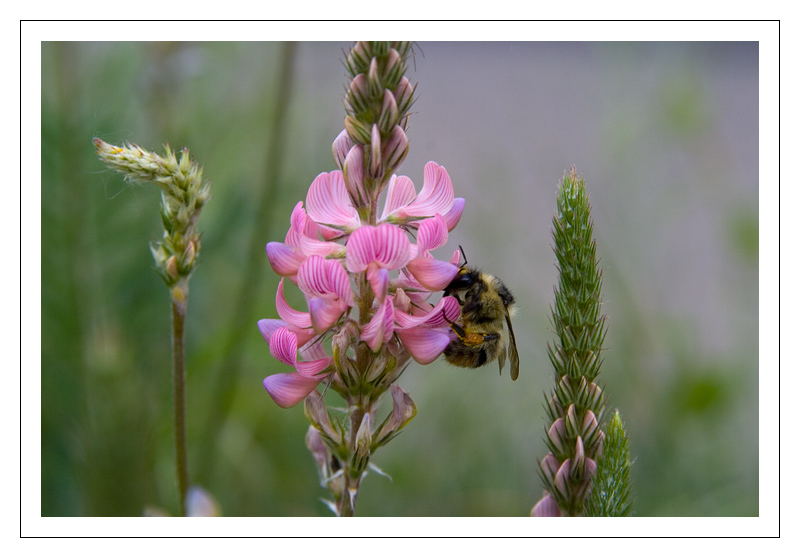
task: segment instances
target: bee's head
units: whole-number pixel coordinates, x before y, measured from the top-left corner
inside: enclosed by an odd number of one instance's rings
[[[473,286],[476,282],[480,280],[481,273],[477,270],[473,268],[466,267],[466,265],[462,265],[459,269],[456,275],[450,283],[444,290],[446,296],[456,292],[466,290]]]

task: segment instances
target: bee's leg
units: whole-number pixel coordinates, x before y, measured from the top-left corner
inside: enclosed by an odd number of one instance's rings
[[[466,336],[466,332],[463,327],[452,321],[448,319],[443,308],[442,313],[444,318],[449,324],[452,331],[457,335],[459,339],[464,340]]]

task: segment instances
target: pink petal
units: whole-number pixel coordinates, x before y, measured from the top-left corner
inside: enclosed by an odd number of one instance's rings
[[[366,270],[370,263],[376,262],[382,267],[389,269],[397,269],[404,266],[410,258],[411,250],[411,245],[404,231],[398,227],[388,223],[384,223],[376,227],[364,226],[352,233],[347,243],[346,266],[351,273],[358,273]]]
[[[272,334],[269,345],[271,355],[281,362],[290,366],[295,366],[297,359],[297,353],[298,345],[296,336],[285,327],[280,327]]]
[[[447,213],[443,215],[448,231],[452,231],[457,225],[463,213],[465,205],[465,198],[455,198],[452,207]]]
[[[299,249],[280,242],[269,242],[266,246],[266,250],[269,262],[275,273],[283,277],[290,277],[295,275],[300,266],[307,257],[301,253]]]
[[[384,223],[374,229],[375,238],[377,242],[376,261],[382,266],[391,270],[398,269],[406,265],[410,258],[411,245],[405,232],[397,226],[388,223]]]
[[[560,517],[561,515],[560,509],[558,505],[551,495],[548,494],[537,502],[531,512],[531,516],[536,517]]]
[[[353,206],[344,183],[342,171],[333,171],[329,173],[321,173],[312,183],[309,189],[306,200],[307,214],[317,223],[348,231],[354,230],[360,226],[360,221],[357,210]]]
[[[435,249],[446,244],[448,237],[448,230],[444,218],[438,214],[435,217],[423,220],[419,225],[417,239],[418,255]]]
[[[321,359],[310,361],[298,362],[296,366],[298,374],[306,378],[315,379],[320,382],[325,377],[320,374],[333,363],[332,357],[326,357]]]
[[[299,244],[299,238],[305,230],[307,218],[302,201],[297,203],[292,212],[290,220],[290,228],[287,233],[285,241],[288,245],[297,247]]]
[[[436,291],[443,290],[452,280],[458,272],[459,268],[450,263],[427,257],[418,257],[408,263],[406,267],[420,284],[429,291]]]
[[[453,205],[454,197],[452,182],[445,168],[432,161],[425,165],[423,186],[421,192],[414,202],[401,212],[404,216],[423,217],[431,217],[438,213],[443,215],[450,211]]]
[[[285,408],[292,407],[303,400],[316,388],[320,381],[303,377],[296,373],[280,373],[269,376],[263,380],[263,384],[268,393],[279,406]]]
[[[388,296],[378,308],[369,323],[363,327],[362,332],[361,339],[365,341],[373,351],[378,351],[383,343],[388,342],[392,335],[394,330],[394,321],[392,301]]]
[[[302,329],[311,327],[311,319],[308,313],[295,310],[289,306],[284,296],[283,285],[283,280],[282,278],[277,289],[276,300],[276,309],[281,319],[293,326]]]
[[[378,267],[377,265],[373,263],[367,268],[367,278],[370,283],[374,293],[379,301],[383,301],[388,293],[389,275],[387,269]]]
[[[460,307],[456,298],[449,296],[441,299],[429,312],[419,315],[411,315],[403,311],[395,311],[395,320],[399,329],[410,329],[425,325],[429,328],[436,328],[449,329],[450,323],[456,321],[460,313]],[[395,307],[399,309],[399,305],[404,301],[396,295],[395,298]]]
[[[286,323],[282,320],[274,319],[260,319],[257,324],[260,332],[267,343],[269,344],[271,337],[276,330],[281,327],[285,327]]]
[[[347,155],[343,168],[345,184],[352,201],[362,204],[366,203],[368,198],[364,189],[364,151],[362,146],[356,145],[351,149]]]
[[[438,330],[423,328],[411,328],[413,329],[398,330],[398,335],[404,346],[408,349],[415,361],[421,364],[428,364],[432,362],[441,354],[451,341],[449,333],[444,330]]]
[[[345,304],[338,300],[327,299],[319,297],[311,297],[308,302],[311,320],[314,330],[318,333],[323,333],[337,321],[347,307]]]
[[[393,175],[390,180],[387,190],[383,213],[380,220],[384,221],[395,211],[410,204],[417,195],[412,182],[407,176],[399,176]]]
[[[452,257],[451,258],[450,263],[456,266],[461,267],[461,261],[462,253],[460,249],[459,250],[455,250]]]

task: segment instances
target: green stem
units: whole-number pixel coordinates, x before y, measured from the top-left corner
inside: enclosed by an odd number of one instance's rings
[[[188,485],[188,472],[186,442],[185,383],[185,363],[184,326],[187,303],[187,289],[188,283],[184,281],[177,286],[173,288],[171,304],[172,316],[172,373],[173,395],[173,416],[176,468],[180,505],[181,516],[186,516],[185,504]]]

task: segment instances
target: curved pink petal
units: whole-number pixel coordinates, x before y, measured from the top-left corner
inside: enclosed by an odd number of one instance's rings
[[[368,199],[364,187],[364,151],[362,146],[356,144],[349,152],[346,157],[343,168],[343,175],[346,188],[351,197],[352,201],[362,205],[366,204]]]
[[[264,387],[272,398],[280,407],[287,408],[291,407],[302,401],[319,385],[320,381],[303,377],[296,373],[280,373],[266,377],[263,382]]]
[[[393,212],[410,204],[416,196],[416,192],[412,181],[406,176],[399,176],[393,175],[390,179],[387,189],[386,198],[383,211],[380,220],[384,222]]]
[[[451,322],[455,322],[460,313],[460,307],[456,298],[449,296],[441,299],[429,312],[419,315],[412,315],[402,311],[395,312],[395,320],[399,329],[410,329],[425,325],[429,328],[449,328]],[[398,299],[397,294],[395,297],[395,307],[403,303],[402,299]]]
[[[412,203],[400,212],[403,216],[418,217],[431,217],[438,213],[443,215],[451,210],[454,200],[454,193],[451,180],[445,168],[432,161],[425,165],[423,185],[419,195]]]
[[[308,313],[295,310],[289,306],[284,296],[283,285],[283,279],[280,280],[278,287],[276,297],[276,309],[280,318],[290,325],[302,329],[311,327],[311,319]]]
[[[299,244],[299,238],[303,233],[306,227],[307,216],[305,211],[303,208],[303,202],[301,201],[297,203],[292,212],[290,220],[290,228],[285,239],[286,244],[297,247]]]
[[[283,327],[287,325],[283,320],[275,319],[260,319],[257,323],[260,332],[265,341],[269,344],[271,337],[278,328]]]
[[[461,261],[462,253],[460,249],[459,250],[455,250],[452,257],[451,258],[450,263],[456,266],[461,267]]]
[[[344,312],[347,307],[342,301],[338,300],[327,299],[320,297],[313,297],[308,300],[310,318],[314,330],[318,333],[323,333],[335,323]]]
[[[266,250],[269,262],[275,273],[283,277],[291,277],[295,275],[299,267],[305,261],[306,256],[301,253],[299,249],[283,243],[277,242],[269,242],[266,246]]]
[[[271,336],[269,346],[271,355],[277,360],[290,366],[295,366],[297,359],[297,352],[298,346],[297,337],[284,326],[277,329]]]
[[[419,225],[417,239],[418,255],[433,250],[446,244],[448,237],[448,230],[444,219],[439,213],[435,217],[423,220]]]
[[[367,278],[372,288],[375,295],[379,301],[383,301],[388,293],[389,274],[387,269],[378,267],[374,262],[367,268]]]
[[[365,341],[373,351],[378,351],[383,343],[388,342],[392,335],[394,330],[394,316],[391,298],[387,297],[378,308],[369,323],[363,327],[362,332],[361,339]]]
[[[306,378],[314,378],[318,381],[321,381],[325,376],[320,374],[333,363],[332,357],[326,357],[318,360],[298,362],[296,366],[298,374]]]
[[[350,272],[357,273],[366,270],[370,263],[377,262],[382,267],[393,270],[404,266],[411,257],[411,245],[404,231],[396,226],[388,223],[384,223],[376,227],[370,226],[363,226],[351,234],[347,243],[346,266]]]
[[[401,330],[397,332],[400,339],[404,346],[408,349],[415,361],[421,364],[428,364],[434,361],[445,349],[451,341],[448,331],[423,328],[411,328],[413,329]]]
[[[351,231],[356,229],[361,225],[357,210],[353,207],[343,179],[342,171],[333,171],[329,173],[320,173],[312,183],[309,189],[306,200],[307,213],[315,222],[346,231]]]
[[[465,207],[465,198],[454,198],[452,207],[447,213],[443,215],[448,231],[452,231],[457,225],[461,217]]]
[[[353,295],[349,278],[341,263],[337,260],[332,260],[316,255],[308,258],[298,270],[297,277],[298,286],[306,295],[328,299],[339,299],[349,306],[353,305]]]
[[[418,282],[425,288],[430,291],[436,291],[443,290],[452,280],[458,272],[459,268],[448,262],[445,262],[428,257],[418,257],[408,263],[406,267]]]

